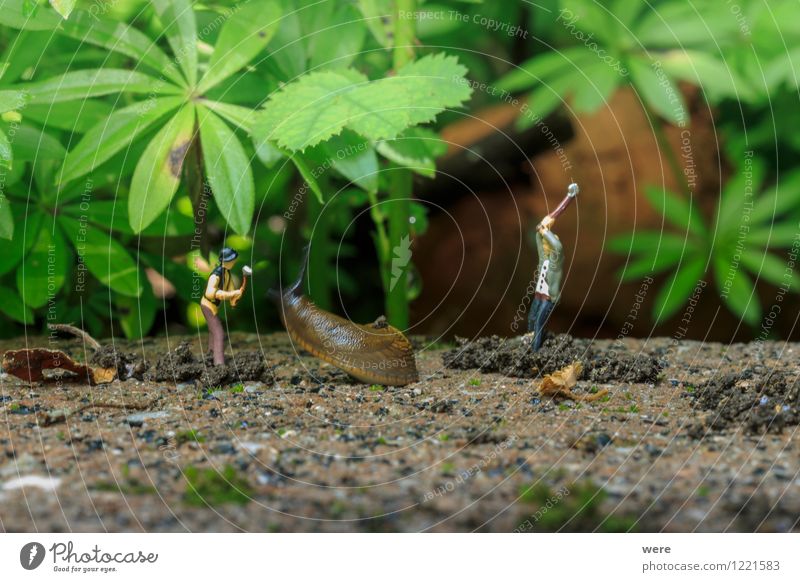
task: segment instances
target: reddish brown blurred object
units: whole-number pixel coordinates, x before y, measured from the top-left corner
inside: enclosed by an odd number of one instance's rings
[[[621,89],[598,113],[569,117],[571,132],[555,131],[560,121],[548,119],[529,131],[548,138],[547,148],[521,164],[528,171],[529,181],[499,181],[492,189],[465,190],[460,197],[449,196],[446,212],[433,214],[428,233],[415,242],[414,257],[425,289],[413,306],[416,333],[472,336],[489,334],[510,335],[524,331],[524,326],[513,325],[527,309],[526,292],[535,270],[535,251],[528,240],[528,231],[536,217],[550,213],[563,197],[563,183],[574,181],[583,185],[580,200],[559,219],[560,236],[567,252],[561,305],[549,328],[581,335],[614,337],[626,320],[640,283],[620,285],[618,271],[626,259],[608,252],[607,243],[613,236],[635,230],[668,228],[641,194],[647,185],[683,191],[636,95],[629,89]],[[706,216],[712,214],[727,167],[721,158],[711,112],[694,89],[683,87],[692,119],[686,128],[662,125],[673,154],[693,175],[692,194]],[[508,105],[503,116],[493,107],[484,120],[480,112],[443,133],[459,137],[459,145],[490,155],[484,128],[496,119],[506,123],[493,129],[494,135],[514,133]],[[633,335],[651,334],[650,305],[655,294],[647,293]],[[722,310],[714,321],[714,336],[729,338],[735,331],[736,321]],[[711,324],[715,309],[696,310],[693,337],[703,337]],[[710,285],[702,300],[708,306],[719,305]],[[465,142],[470,133],[480,140],[471,146]],[[659,334],[670,334],[670,324],[658,330]],[[445,165],[458,169],[456,161],[447,159]],[[435,191],[426,197],[435,204],[437,200]],[[682,148],[691,155],[682,157]]]
[[[3,354],[2,366],[5,372],[30,383],[43,381],[47,379],[44,374],[44,370],[63,370],[76,374],[79,382],[87,382],[92,385],[108,383],[114,380],[116,376],[116,368],[94,368],[76,361],[62,351],[43,348],[29,348],[31,349],[9,350]]]

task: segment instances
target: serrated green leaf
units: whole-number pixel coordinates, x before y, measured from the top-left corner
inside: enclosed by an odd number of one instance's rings
[[[181,89],[174,85],[166,83],[161,83],[156,79],[143,73],[118,69],[95,69],[70,72],[46,80],[25,85],[25,102],[31,104],[48,104],[62,101],[81,100],[114,93],[129,92],[147,94],[151,93],[168,95],[181,93]]]
[[[52,6],[54,10],[60,14],[64,19],[68,19],[75,7],[77,0],[49,0],[50,5]]]
[[[32,324],[34,320],[34,316],[33,312],[29,307],[25,305],[17,294],[5,287],[0,286],[0,311],[13,320],[23,324]]]
[[[154,137],[145,150],[138,162],[132,178],[128,204],[129,219],[134,232],[140,232],[154,221],[169,205],[179,185],[184,159],[193,139],[195,123],[195,109],[193,105],[187,105],[169,119],[163,128]]]
[[[236,8],[234,13],[226,20],[222,27],[209,63],[208,68],[198,87],[198,93],[203,93],[246,65],[264,49],[277,31],[283,10],[277,0],[250,0]]]
[[[168,98],[152,99],[117,110],[87,132],[77,145],[67,154],[61,171],[58,177],[60,182],[66,182],[82,176],[90,172],[124,148],[165,115],[176,109],[184,102],[181,97],[166,97]]]
[[[241,143],[232,130],[216,114],[199,104],[198,113],[201,141],[206,173],[212,189],[214,199],[227,223],[239,234],[246,235],[250,229],[255,207],[255,190],[252,172],[247,155]]]
[[[736,315],[750,325],[757,325],[762,316],[762,309],[756,292],[754,283],[740,266],[734,266],[728,258],[722,257],[715,257],[713,262],[716,282],[723,303]]]
[[[85,223],[60,215],[58,222],[70,243],[76,250],[78,261],[83,263],[89,271],[104,285],[122,295],[133,297],[138,297],[142,293],[144,277],[140,271],[135,261],[121,244],[98,229]]]
[[[666,219],[682,232],[691,232],[700,237],[706,237],[707,231],[696,204],[691,204],[682,198],[671,192],[657,187],[647,186],[645,190],[645,196],[656,211],[663,215]]]
[[[657,323],[661,323],[676,313],[688,300],[696,286],[703,276],[705,269],[705,259],[700,256],[691,257],[678,268],[666,281],[655,298],[653,312]]]
[[[465,68],[453,57],[438,54],[424,57],[401,68],[395,76],[369,82],[353,71],[310,73],[273,95],[258,115],[253,133],[258,140],[274,140],[281,147],[294,151],[303,150],[338,134],[346,127],[371,140],[394,138],[408,127],[431,121],[443,110],[460,105],[470,97],[471,89],[463,79]]]
[[[25,304],[35,309],[44,306],[62,287],[66,279],[66,275],[70,268],[70,257],[66,242],[58,229],[51,223],[43,225],[35,243],[27,253],[21,265],[17,268],[16,277],[17,289]]]
[[[376,143],[376,149],[382,156],[395,163],[409,168],[420,175],[431,178],[435,178],[436,166],[435,160],[446,153],[447,149],[446,143],[440,139],[434,131],[416,127],[407,130],[395,139],[391,140],[381,140]]]
[[[358,186],[369,192],[376,192],[378,187],[378,174],[379,170],[377,157],[374,146],[356,134],[346,130],[341,134],[318,146],[320,157],[314,157],[310,150],[309,155],[313,159],[321,161],[329,160],[334,170]]]
[[[190,0],[152,0],[153,5],[166,34],[168,42],[189,85],[193,87],[197,84],[197,71],[198,67],[197,48],[197,33],[195,15]]]
[[[683,96],[678,88],[663,69],[656,61],[652,63],[639,57],[634,57],[629,60],[628,66],[633,86],[636,92],[645,105],[655,113],[675,125],[682,126],[688,123],[689,118]]]

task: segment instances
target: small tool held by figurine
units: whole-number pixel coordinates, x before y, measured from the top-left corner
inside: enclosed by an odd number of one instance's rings
[[[239,289],[240,293],[239,296],[231,300],[231,306],[235,307],[246,289],[248,278],[252,276],[252,268],[246,265],[242,269],[242,283]]]

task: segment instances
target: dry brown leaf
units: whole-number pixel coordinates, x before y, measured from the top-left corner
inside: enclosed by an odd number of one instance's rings
[[[85,379],[92,385],[109,383],[116,378],[116,368],[94,368],[76,361],[61,350],[52,350],[44,348],[30,348],[32,349],[11,350],[4,352],[2,365],[5,372],[28,382],[39,382],[45,380],[44,370],[51,369],[58,369],[72,372],[78,375],[81,380]]]
[[[538,387],[539,393],[543,396],[549,396],[555,398],[565,398],[577,401],[585,401],[590,402],[598,399],[609,393],[605,388],[595,394],[576,394],[570,389],[575,386],[583,368],[581,361],[576,361],[560,370],[548,375],[543,378]]]

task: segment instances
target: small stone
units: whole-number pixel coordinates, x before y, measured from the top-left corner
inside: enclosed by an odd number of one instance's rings
[[[167,411],[153,411],[151,412],[145,412],[133,414],[126,417],[126,422],[133,427],[142,427],[145,421],[169,417],[170,413]]]

